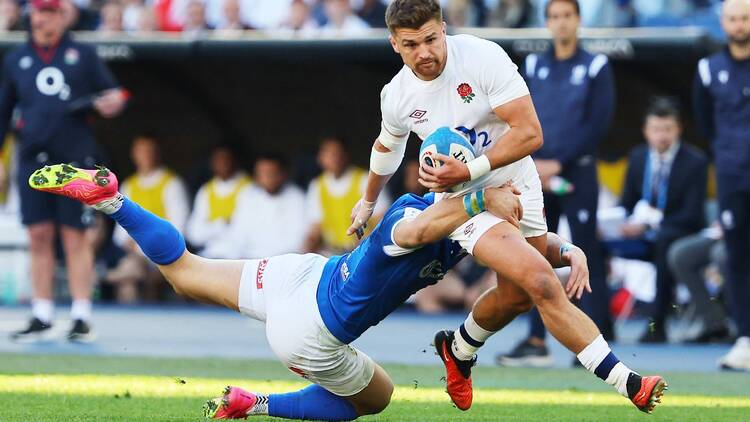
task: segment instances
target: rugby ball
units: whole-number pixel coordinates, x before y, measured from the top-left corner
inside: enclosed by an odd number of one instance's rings
[[[435,158],[436,154],[440,154],[452,157],[464,163],[467,163],[475,158],[473,147],[462,133],[448,127],[441,127],[436,130],[425,139],[421,145],[419,159],[422,166],[429,167],[438,168],[442,165],[441,161]],[[453,192],[464,189],[466,182],[452,187]]]

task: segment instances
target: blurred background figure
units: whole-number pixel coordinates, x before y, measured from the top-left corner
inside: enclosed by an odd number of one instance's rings
[[[163,166],[157,137],[150,134],[144,134],[135,138],[131,148],[131,158],[135,168],[135,174],[125,179],[120,187],[122,192],[145,209],[169,221],[183,233],[189,212],[189,202],[183,182],[173,171]],[[115,244],[125,251],[125,256],[120,260],[116,267],[107,273],[104,281],[111,284],[115,287],[117,301],[121,303],[133,303],[141,300],[154,301],[162,297],[162,293],[170,290],[156,268],[147,260],[133,240],[121,226],[117,225],[113,236]]]
[[[216,253],[227,258],[260,258],[288,253],[298,253],[303,250],[308,226],[304,194],[301,189],[289,183],[289,169],[286,156],[276,153],[264,153],[256,161],[253,174],[254,183],[244,188],[239,195],[235,211],[232,216],[229,231],[230,235],[222,245],[216,245]]]
[[[670,246],[679,239],[697,232],[706,226],[704,210],[706,195],[708,162],[704,154],[695,147],[681,142],[682,124],[679,109],[670,99],[656,98],[646,112],[642,133],[647,143],[636,147],[630,153],[627,174],[621,204],[628,211],[629,219],[621,229],[624,238],[645,242],[647,252],[646,259],[652,260],[656,268],[656,296],[649,312],[650,322],[640,341],[644,343],[663,343],[667,341],[667,318],[674,307],[675,282],[667,259]]]
[[[111,34],[116,34],[120,33],[124,30],[123,23],[123,9],[120,3],[114,0],[110,0],[103,5],[100,11],[100,22],[98,30],[100,33]]]
[[[385,19],[385,13],[387,6],[387,0],[383,1],[384,0],[361,0],[361,5],[357,8],[356,13],[363,21],[373,28],[386,28]]]
[[[513,28],[521,28],[531,26],[533,18],[533,8],[530,0],[499,0],[499,4],[493,10],[489,17],[490,21],[488,26],[494,27]]]
[[[243,24],[241,16],[241,4],[240,0],[223,0],[222,5],[222,14],[221,18],[216,25],[216,30],[229,31],[242,31],[252,29],[250,26]]]
[[[203,0],[190,0],[187,5],[185,21],[182,28],[182,33],[184,37],[191,38],[196,38],[206,34],[212,30],[213,28],[209,26],[206,20],[205,7]]]
[[[18,4],[17,0],[0,0],[0,32],[7,31],[18,31],[25,30],[24,23],[22,17],[21,10]]]
[[[310,227],[306,244],[306,251],[320,251],[326,254],[337,254],[350,251],[358,244],[357,236],[347,236],[346,231],[349,226],[351,210],[363,194],[366,186],[367,170],[350,165],[349,151],[342,138],[330,135],[321,141],[316,162],[324,172],[311,182],[308,189],[306,201],[306,209]],[[390,204],[390,198],[386,195],[376,207],[371,225],[373,228]]]
[[[313,36],[317,34],[318,24],[316,20],[312,17],[310,5],[304,0],[294,0],[290,6],[288,15],[286,17],[279,25],[279,29],[291,31],[296,35],[307,36]]]
[[[258,29],[274,29],[279,27],[289,14],[290,7],[294,0],[241,0],[241,5],[242,21],[253,28]]]
[[[138,30],[138,23],[139,17],[144,7],[144,0],[122,0],[122,25],[124,30],[130,32]],[[150,6],[148,6],[149,9],[154,9]]]
[[[42,195],[28,186],[28,178],[38,168],[51,163],[67,162],[89,167],[95,164],[96,144],[88,123],[91,110],[105,117],[115,117],[123,110],[125,98],[113,77],[91,47],[75,42],[67,31],[65,3],[58,0],[33,0],[30,11],[30,35],[27,41],[4,55],[3,76],[0,88],[0,145],[5,141],[13,113],[17,136],[17,179],[23,224],[28,227],[32,288],[32,317],[26,329],[11,334],[12,341],[31,342],[43,339],[50,334],[54,315],[54,273],[56,265],[55,242],[58,231],[63,247],[69,288],[72,299],[71,314],[73,324],[67,336],[70,341],[92,341],[94,337],[90,324],[93,275],[93,249],[84,232],[91,223],[91,213],[76,202]],[[100,95],[87,109],[72,113],[68,109],[70,102],[92,95]],[[7,178],[5,167],[0,161],[0,181]]]
[[[728,273],[727,266],[726,246],[722,239],[722,233],[719,223],[715,222],[712,226],[698,233],[684,237],[674,242],[669,248],[667,258],[668,264],[674,278],[686,286],[690,294],[690,306],[694,309],[691,328],[688,334],[682,341],[689,343],[712,343],[716,342],[725,343],[731,340],[727,316],[723,303],[719,298],[721,294],[721,288],[725,286]],[[721,285],[717,285],[716,278],[720,281]],[[707,285],[712,285],[710,291]]]
[[[553,47],[543,54],[530,54],[526,59],[523,74],[529,87],[544,134],[544,144],[533,156],[542,183],[547,224],[550,231],[557,232],[561,217],[565,217],[571,233],[572,242],[585,252],[588,260],[592,293],[584,295],[580,305],[597,325],[606,340],[614,340],[614,334],[608,307],[610,294],[606,281],[605,264],[597,234],[598,186],[596,161],[597,147],[608,132],[615,108],[615,90],[613,76],[606,56],[590,54],[579,45],[578,32],[581,20],[579,4],[576,0],[550,0],[546,5],[546,24],[553,38]],[[509,366],[547,366],[552,364],[551,356],[545,342],[546,330],[537,309],[530,311],[530,326],[528,338],[520,343],[509,353],[498,357],[498,364]]]
[[[192,212],[187,224],[186,239],[193,245],[199,248],[199,255],[214,258],[221,258],[221,246],[229,236],[229,230],[232,217],[235,213],[237,202],[240,192],[250,184],[251,180],[245,172],[238,168],[235,154],[231,148],[226,146],[219,146],[213,150],[210,162],[213,178],[200,188],[195,198]]]
[[[353,37],[367,34],[370,28],[368,24],[353,12],[349,0],[324,0],[324,8],[327,21],[320,29],[320,34],[325,36],[342,37]]]
[[[140,8],[138,12],[137,19],[137,28],[136,33],[147,33],[159,30],[158,22],[156,13],[154,8],[145,6]]]
[[[750,171],[750,143],[747,138],[750,131],[750,21],[750,0],[726,0],[722,7],[721,24],[727,36],[728,47],[699,61],[694,87],[695,116],[706,137],[710,140],[716,167],[720,221],[724,235],[728,256],[728,285],[727,294],[732,305],[732,315],[738,330],[738,339],[729,353],[720,359],[720,365],[727,369],[750,370]]]
[[[72,31],[92,31],[96,30],[99,20],[99,16],[97,12],[93,10],[79,7],[77,4],[70,0],[59,0],[63,14],[64,24],[65,28]]]

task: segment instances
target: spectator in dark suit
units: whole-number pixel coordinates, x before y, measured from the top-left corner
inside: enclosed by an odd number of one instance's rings
[[[622,229],[623,235],[631,239],[644,239],[650,243],[653,260],[657,270],[656,294],[651,313],[652,322],[640,341],[646,343],[666,343],[666,318],[671,308],[674,286],[674,280],[668,266],[667,253],[671,244],[681,238],[699,231],[705,226],[704,207],[706,196],[707,170],[707,159],[700,150],[680,142],[681,121],[679,108],[668,99],[660,98],[653,101],[646,114],[643,131],[647,144],[636,147],[630,154],[625,186],[621,202],[631,217]]]

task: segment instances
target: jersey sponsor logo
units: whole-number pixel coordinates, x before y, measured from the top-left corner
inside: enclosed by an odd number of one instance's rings
[[[33,59],[29,56],[23,56],[19,61],[19,67],[24,70],[28,69],[32,66],[33,62]]]
[[[419,276],[422,279],[442,279],[445,274],[442,267],[442,263],[438,260],[433,260],[422,268],[420,271]]]
[[[475,230],[474,223],[471,223],[465,227],[464,230],[464,235],[468,237],[469,237],[473,234]]]
[[[263,279],[265,270],[268,263],[268,259],[262,259],[259,263],[257,268],[256,277],[256,289],[260,290],[261,289],[263,288]]]
[[[64,54],[64,60],[67,65],[74,65],[78,63],[80,56],[80,55],[77,49],[71,47],[66,50]]]
[[[417,119],[417,120],[420,119],[426,115],[427,111],[423,110],[415,109],[409,116],[410,118]]]
[[[60,69],[50,66],[40,70],[36,78],[36,86],[40,93],[49,96],[58,96],[61,100],[66,101],[70,96],[70,87],[65,82],[65,78],[63,73]]]
[[[457,87],[457,91],[464,103],[470,103],[474,99],[475,95],[471,86],[467,83],[462,83]]]
[[[350,274],[347,263],[345,261],[342,266],[340,270],[341,276],[343,280],[344,281],[345,281],[349,278]]]

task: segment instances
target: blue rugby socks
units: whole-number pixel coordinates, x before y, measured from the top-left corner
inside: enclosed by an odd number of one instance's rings
[[[358,415],[353,406],[349,401],[326,390],[319,385],[313,384],[299,391],[282,394],[272,394],[268,396],[268,415],[290,419],[333,421],[347,421],[356,419]]]
[[[180,258],[186,249],[185,241],[182,235],[172,224],[148,211],[121,194],[95,205],[94,208],[107,214],[125,229],[138,245],[146,256],[153,262],[159,265],[168,265]]]
[[[627,383],[628,379],[631,373],[635,373],[621,362],[613,353],[601,334],[577,355],[577,356],[582,365],[591,372],[608,384],[616,388],[619,393],[628,398]]]

